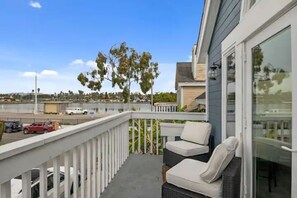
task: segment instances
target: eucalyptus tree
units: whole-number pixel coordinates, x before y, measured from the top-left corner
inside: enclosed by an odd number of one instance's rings
[[[145,94],[152,88],[152,81],[159,76],[158,66],[158,62],[152,62],[152,55],[148,52],[138,52],[134,49],[127,46],[125,42],[122,42],[119,46],[115,45],[109,51],[107,55],[101,52],[98,53],[96,60],[97,67],[90,72],[80,73],[77,78],[83,86],[85,86],[94,91],[100,91],[105,80],[110,81],[113,87],[117,86],[121,90],[125,103],[130,103],[130,97],[131,87],[132,83],[138,83],[142,92]]]

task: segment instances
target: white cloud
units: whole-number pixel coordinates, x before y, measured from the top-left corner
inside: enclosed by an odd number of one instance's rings
[[[44,70],[39,74],[42,76],[57,76],[58,74],[58,72],[53,70]]]
[[[192,62],[192,55],[189,55],[187,61],[188,62]]]
[[[86,66],[88,66],[92,68],[97,68],[97,63],[94,61],[90,60],[86,62]]]
[[[81,59],[77,59],[73,60],[70,64],[71,65],[83,65],[84,63],[85,62]]]
[[[21,74],[23,75],[21,76],[26,77],[35,77],[36,76],[36,72],[25,72]]]
[[[36,1],[37,2],[31,1],[30,0],[29,4],[31,7],[39,9],[42,8],[41,4],[40,3]]]
[[[44,70],[39,73],[33,72],[25,72],[21,73],[21,76],[25,77],[29,77],[31,78],[36,76],[36,73],[38,77],[42,77],[47,76],[49,77],[58,76],[58,72],[53,70]]]

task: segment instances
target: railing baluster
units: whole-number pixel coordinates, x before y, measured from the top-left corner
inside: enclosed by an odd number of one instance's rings
[[[101,151],[101,134],[97,139],[98,149],[98,153],[97,151],[98,157],[97,155],[98,161],[98,170],[97,175],[98,173],[97,178],[97,193],[99,197],[102,191],[101,190],[101,175],[102,177],[101,168],[102,159],[101,156],[102,158]]]
[[[153,152],[153,121],[151,118],[150,123],[150,154],[154,153]]]
[[[278,135],[278,123],[276,120],[274,123],[274,139],[277,139]]]
[[[28,171],[22,174],[22,197],[25,198],[31,198],[31,170]]]
[[[58,155],[55,159],[54,157],[53,163],[54,173],[54,198],[60,198],[60,160]]]
[[[146,149],[147,145],[146,140],[147,126],[147,122],[148,121],[144,120],[144,149],[143,153],[146,154]]]
[[[139,118],[138,123],[138,153],[142,152],[141,151],[140,149],[141,139],[140,131],[141,129],[141,123]]]
[[[105,135],[105,188],[107,187],[108,183],[108,132],[106,132]]]
[[[81,188],[80,186],[81,192],[81,198],[84,198],[85,196],[85,177],[86,179],[85,172],[85,147],[83,143],[80,147],[80,167],[81,165],[80,169],[81,167],[80,173],[81,171]]]
[[[158,120],[155,120],[156,128],[156,154],[159,155],[159,124]]]
[[[47,196],[47,163],[43,163],[39,168],[40,168],[40,192],[39,190],[40,195],[39,193],[40,198],[46,198]]]
[[[118,169],[118,140],[117,131],[117,127],[114,128],[115,132],[115,173],[117,173]]]
[[[73,150],[73,173],[74,171],[73,176],[73,198],[78,198],[78,185],[79,181],[78,172],[78,149],[76,146]]]
[[[134,146],[135,147],[134,143],[135,139],[135,121],[136,120],[132,119],[132,152],[133,154],[135,150]]]
[[[279,121],[281,122],[280,125],[280,132],[281,134],[280,133],[281,137],[281,141],[284,141],[284,121],[283,120]]]
[[[114,136],[115,132],[115,129],[113,129],[115,128],[111,129],[112,141],[111,145],[112,147],[111,154],[112,152],[112,165],[111,163],[112,167],[112,178],[114,177],[115,173],[115,143],[116,145],[115,140],[115,134]]]
[[[97,176],[96,170],[97,166],[96,161],[97,156],[96,149],[97,151],[96,147],[97,145],[96,138],[93,138],[92,141],[92,169],[93,167],[92,172],[92,197],[97,197],[97,193],[96,189],[97,185],[97,180],[96,176]]]
[[[102,167],[101,182],[101,192],[103,192],[105,188],[105,162],[106,158],[105,153],[105,133],[101,135],[102,137],[102,146],[101,144],[102,152]]]
[[[91,185],[92,181],[91,176],[91,140],[87,142],[87,197],[91,197]]]
[[[111,162],[112,154],[111,149],[112,145],[111,138],[112,138],[111,134],[111,130],[109,130],[108,133],[109,140],[107,141],[109,142],[108,145],[109,148],[108,151],[109,154],[107,155],[109,156],[108,159],[108,168],[109,166],[108,173],[108,183],[112,182],[111,181],[111,173],[112,175],[111,170]]]
[[[68,151],[64,153],[64,177],[65,175],[64,180],[64,194],[66,198],[69,197],[70,197],[70,174],[69,170],[70,166],[70,156],[69,151]]]
[[[1,198],[11,198],[11,182],[10,180],[6,182],[1,184],[1,189],[0,187],[1,193]]]

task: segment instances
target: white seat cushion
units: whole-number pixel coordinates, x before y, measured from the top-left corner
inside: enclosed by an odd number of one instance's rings
[[[209,147],[207,146],[197,144],[180,140],[182,141],[170,141],[166,143],[166,149],[173,152],[186,157],[191,156],[197,155],[204,154],[209,152]]]
[[[198,122],[191,122],[187,121],[185,124],[184,128],[181,135],[181,139],[192,142],[197,143],[203,145],[208,145],[209,138],[211,131],[211,125],[210,123]]]
[[[205,169],[206,163],[200,161],[189,159],[185,159],[169,170],[167,171],[166,176],[167,182],[176,186],[179,187],[198,193],[211,197],[213,197],[217,198],[222,197],[222,180],[220,179],[214,182],[209,184],[209,183],[203,181],[200,176],[201,172]]]

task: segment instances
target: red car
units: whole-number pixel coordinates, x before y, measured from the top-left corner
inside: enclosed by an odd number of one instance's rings
[[[34,133],[45,133],[54,131],[54,129],[52,123],[53,122],[35,122],[30,125],[24,126],[23,131],[24,134],[32,133],[36,132]]]

